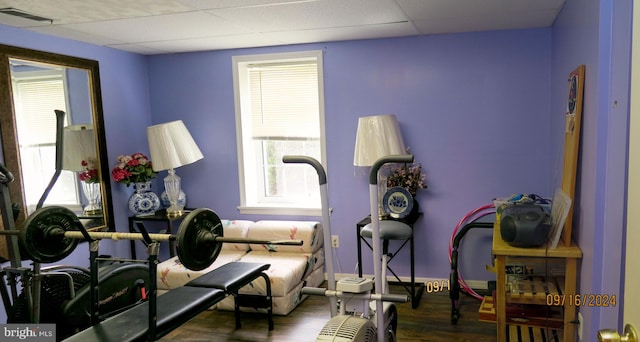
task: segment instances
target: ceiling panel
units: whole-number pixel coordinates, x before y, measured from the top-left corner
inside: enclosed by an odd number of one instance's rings
[[[197,38],[222,35],[248,33],[248,31],[218,17],[202,12],[190,12],[186,13],[153,16],[134,19],[124,19],[87,23],[64,25],[65,27],[76,31],[80,31],[103,36],[108,36],[123,42],[146,42],[176,40],[188,38]]]
[[[322,1],[300,2],[283,5],[219,9],[207,11],[233,22],[238,22],[257,32],[281,31],[286,30],[302,30],[323,28],[346,27],[409,21],[394,1],[382,0],[354,0],[348,1],[330,0]]]
[[[29,29],[37,32],[144,54],[151,54],[307,43],[449,33],[546,27],[551,26],[566,0],[127,0],[31,0],[0,0],[0,8],[12,7],[36,15],[51,18],[52,22],[41,22],[0,14],[0,24]]]

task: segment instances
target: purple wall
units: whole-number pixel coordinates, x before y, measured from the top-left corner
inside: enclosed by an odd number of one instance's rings
[[[327,138],[329,201],[333,211],[332,222],[333,234],[339,234],[342,243],[337,252],[340,265],[338,272],[353,273],[357,266],[355,223],[369,212],[367,177],[352,166],[357,117],[385,113],[396,113],[407,144],[426,170],[429,189],[417,195],[425,217],[416,226],[417,266],[416,272],[418,277],[447,278],[450,270],[447,253],[449,238],[458,220],[467,212],[489,202],[492,198],[517,193],[536,193],[547,196],[551,194],[552,184],[550,133],[549,87],[551,34],[549,29],[540,29],[341,42],[336,43],[153,56],[149,58],[150,92],[154,123],[183,119],[203,151],[205,159],[180,169],[190,206],[210,207],[225,218],[272,219],[281,217],[240,215],[236,208],[239,203],[231,56],[299,50],[322,49],[324,53],[325,95]],[[482,263],[473,265],[466,272],[468,279],[490,278],[483,265],[490,262],[490,242],[485,237],[479,246],[470,243],[462,253],[472,257],[478,253],[486,256]],[[394,262],[396,271],[403,276],[409,276],[408,253],[401,253]],[[364,254],[365,273],[372,274],[371,253]]]
[[[569,0],[553,28],[545,29],[456,34],[153,56],[145,57],[116,50],[0,26],[0,43],[20,46],[99,60],[109,160],[112,165],[119,154],[148,151],[145,130],[146,125],[182,118],[205,154],[205,159],[180,169],[190,206],[210,207],[226,218],[263,219],[294,219],[290,217],[240,215],[236,208],[239,203],[231,59],[235,55],[319,49],[324,50],[328,173],[333,233],[341,235],[337,272],[352,273],[356,270],[355,223],[368,212],[367,176],[351,165],[357,117],[385,113],[396,113],[408,145],[428,174],[429,189],[417,195],[425,215],[416,227],[417,271],[418,277],[448,278],[447,245],[454,226],[464,214],[496,197],[519,193],[535,193],[549,197],[561,179],[566,77],[579,64],[587,65],[582,143],[576,204],[575,236],[584,253],[581,270],[580,293],[621,293],[621,245],[623,233],[626,156],[626,116],[628,112],[628,47],[630,0]],[[461,265],[467,279],[490,279],[483,266],[490,261],[490,243],[485,236],[471,236],[464,242]],[[582,310],[585,317],[585,336],[595,336],[596,330],[617,325],[620,313],[617,309]],[[112,182],[117,230],[126,230],[126,201],[132,190]],[[128,257],[128,244],[103,242],[103,252]],[[409,276],[407,252],[398,255],[394,268],[401,276]],[[80,247],[66,262],[86,266],[86,250]],[[365,254],[365,273],[372,274],[370,254]],[[614,110],[613,99],[620,102]]]
[[[580,64],[586,65],[581,155],[579,160],[574,219],[575,238],[583,253],[580,274],[579,293],[614,294],[621,298],[623,291],[622,276],[626,196],[626,170],[628,131],[631,12],[631,1],[591,0],[587,1],[569,0],[553,27],[552,97],[553,125],[553,146],[563,146],[562,140],[556,140],[562,130],[567,88],[566,75]],[[606,328],[621,328],[622,306],[605,308],[580,308],[585,323],[583,335],[586,340],[594,339],[598,330]]]

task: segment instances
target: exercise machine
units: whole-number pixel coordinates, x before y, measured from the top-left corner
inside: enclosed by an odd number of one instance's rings
[[[392,302],[405,302],[409,300],[408,296],[384,293],[383,277],[385,265],[381,253],[379,230],[377,177],[379,168],[387,163],[409,163],[413,161],[413,155],[385,156],[375,162],[371,168],[369,180],[373,251],[375,280],[375,293],[372,293],[374,285],[370,279],[358,278],[350,278],[342,279],[336,282],[333,267],[333,256],[332,252],[325,253],[325,266],[327,267],[328,281],[327,289],[307,287],[303,288],[303,294],[329,296],[330,302],[331,320],[325,324],[315,341],[367,341],[390,342],[396,340],[395,336],[397,325],[397,310]],[[331,228],[330,223],[326,173],[322,165],[313,158],[305,156],[283,156],[283,163],[305,163],[311,165],[318,174],[321,199],[324,246],[331,246]],[[339,298],[339,315],[336,305]]]
[[[7,316],[7,323],[56,323],[58,337],[64,337],[89,326],[90,310],[89,306],[90,270],[82,267],[59,265],[41,268],[39,261],[35,260],[31,268],[22,266],[23,261],[29,259],[30,255],[21,242],[15,228],[15,219],[19,213],[15,205],[10,204],[8,185],[14,179],[12,174],[0,163],[0,206],[5,229],[0,234],[6,235],[11,264],[0,271],[1,286],[0,292]],[[115,313],[138,303],[145,299],[145,287],[148,283],[148,267],[144,265],[118,262],[104,267],[100,267],[98,285],[103,296],[99,298],[101,311],[106,315]],[[42,196],[38,205],[41,209],[46,196]],[[49,213],[51,209],[43,209],[38,213]],[[46,257],[42,261],[52,261]],[[55,113],[60,117],[63,113]],[[56,183],[54,179],[50,184]]]
[[[238,262],[223,270],[229,263],[157,298],[156,281],[150,282],[147,301],[139,305],[99,322],[92,319],[92,326],[71,337],[66,341],[118,341],[153,341],[161,337],[226,297],[226,293],[233,292],[252,279],[262,275],[269,285],[268,277],[261,273],[270,265]],[[245,238],[223,238],[223,227],[219,218],[211,209],[201,208],[190,212],[182,221],[177,235],[163,234],[149,234],[143,229],[138,233],[114,233],[80,232],[70,231],[59,228],[53,228],[53,232],[44,233],[42,239],[49,240],[56,237],[62,240],[73,240],[85,235],[90,239],[90,258],[94,259],[100,239],[124,239],[144,240],[147,244],[149,271],[149,279],[155,279],[157,274],[157,258],[160,241],[176,241],[178,257],[183,265],[192,270],[203,270],[212,264],[219,255],[223,242],[288,245],[299,246],[303,244],[303,240],[261,240]],[[33,228],[35,234],[44,229]],[[249,267],[233,267],[241,264]],[[92,313],[96,311],[93,303]],[[270,330],[272,325],[270,317]]]
[[[19,229],[15,229],[14,220],[2,215],[5,226],[11,228],[0,231],[8,240],[12,266],[4,269],[2,275],[6,276],[11,292],[11,297],[6,287],[0,285],[0,292],[11,320],[23,322],[38,323],[40,319],[41,299],[33,295],[36,289],[40,292],[40,286],[45,284],[45,295],[53,301],[64,302],[61,316],[69,321],[78,320],[70,327],[78,330],[85,327],[87,321],[94,326],[116,313],[148,303],[148,329],[141,333],[153,340],[156,336],[156,306],[155,270],[160,241],[177,241],[178,256],[184,266],[193,270],[201,270],[211,265],[219,255],[223,242],[293,245],[302,245],[302,240],[290,240],[278,241],[223,237],[223,228],[219,218],[212,210],[201,208],[192,212],[183,220],[177,235],[163,234],[148,234],[145,229],[139,233],[97,232],[88,232],[74,213],[65,207],[49,206],[40,208],[30,215]],[[111,265],[110,269],[99,272],[99,243],[100,239],[127,240],[143,240],[147,242],[149,257],[145,265]],[[39,268],[34,272],[22,266],[22,259],[31,260],[36,264],[57,262],[70,255],[82,240],[89,242],[90,256],[90,270],[76,268],[71,271],[53,268],[42,273]],[[200,289],[185,290],[194,297],[192,303],[181,299],[176,307],[181,305],[195,314],[210,306],[202,298],[217,300],[224,298],[224,290]],[[0,163],[0,204],[7,208],[9,198],[6,184],[13,180],[12,174]],[[185,317],[179,311],[165,317],[170,329],[176,328],[172,322],[180,322]],[[135,341],[140,335],[139,331],[130,338]],[[16,287],[20,281],[23,285],[22,292]],[[141,261],[124,259],[120,261],[137,262]],[[108,296],[100,296],[101,291],[106,292]],[[38,284],[34,286],[34,279],[38,279]],[[60,297],[59,292],[66,293]]]

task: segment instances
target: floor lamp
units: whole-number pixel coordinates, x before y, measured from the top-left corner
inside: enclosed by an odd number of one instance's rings
[[[400,155],[405,154],[406,150],[398,123],[395,115],[386,115],[359,117],[354,154],[354,165],[370,167],[376,165],[381,158],[393,155]],[[376,294],[386,293],[386,279],[382,279],[383,267],[387,266],[382,264],[380,229],[379,221],[383,214],[379,193],[386,190],[386,180],[378,174],[378,165],[371,170],[376,169],[376,176],[370,176],[369,186],[371,215],[372,248],[375,285]],[[382,301],[376,301],[376,313],[378,336],[378,341],[382,341],[384,337],[384,311]]]

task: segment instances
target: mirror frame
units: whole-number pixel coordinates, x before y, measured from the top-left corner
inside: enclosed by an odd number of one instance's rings
[[[94,132],[97,145],[98,160],[100,166],[99,171],[101,182],[102,201],[104,224],[96,227],[92,226],[92,230],[100,230],[115,231],[108,162],[104,125],[98,61],[53,53],[0,44],[0,139],[5,166],[13,174],[15,181],[9,184],[10,198],[12,203],[17,203],[21,205],[21,214],[16,221],[16,227],[20,227],[26,218],[27,212],[23,192],[22,167],[20,161],[19,147],[17,143],[17,130],[15,118],[15,109],[12,95],[11,74],[9,59],[13,58],[63,66],[67,67],[87,70],[89,77],[90,94],[92,103]]]

